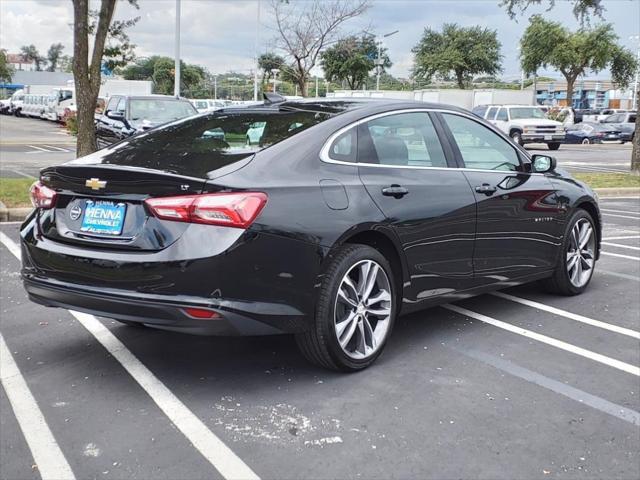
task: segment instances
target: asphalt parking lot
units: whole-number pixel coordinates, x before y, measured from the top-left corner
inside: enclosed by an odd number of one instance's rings
[[[2,383],[0,394],[1,479],[47,478],[292,478],[640,478],[640,198],[601,200],[605,224],[603,252],[588,292],[575,298],[549,295],[532,285],[508,289],[505,295],[486,295],[401,318],[383,355],[370,370],[348,375],[327,372],[305,363],[290,337],[234,338],[196,337],[121,325],[114,321],[30,304],[20,284],[16,224],[0,225]],[[8,397],[19,406],[14,413]]]

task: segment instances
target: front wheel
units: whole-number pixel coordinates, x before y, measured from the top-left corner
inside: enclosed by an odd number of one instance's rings
[[[549,149],[552,150],[558,150],[560,147],[560,143],[549,143],[548,146]]]
[[[510,135],[510,136],[514,142],[521,146],[525,145],[524,144],[522,137],[522,134],[518,131],[513,131]]]
[[[388,261],[376,250],[368,246],[354,244],[342,247],[337,251],[324,276],[316,307],[314,323],[310,331],[296,335],[297,344],[304,356],[313,363],[329,369],[351,372],[363,369],[372,364],[381,353],[392,330],[397,308],[393,275]]]
[[[562,255],[552,277],[542,281],[544,287],[551,292],[570,296],[582,293],[587,287],[592,277],[596,263],[597,235],[592,217],[585,210],[579,209],[572,216],[567,225],[562,246]]]
[[[591,144],[591,140],[588,138],[584,138],[581,143],[584,145],[588,145]]]

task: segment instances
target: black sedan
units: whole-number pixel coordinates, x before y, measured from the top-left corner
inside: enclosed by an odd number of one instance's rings
[[[113,318],[122,322],[184,332],[229,335],[294,334],[305,357],[326,368],[351,371],[369,366],[381,353],[398,315],[506,287],[539,280],[550,290],[567,296],[582,293],[590,282],[600,250],[601,220],[595,194],[584,184],[555,169],[553,157],[529,154],[491,125],[464,110],[431,103],[340,100],[272,101],[256,107],[224,109],[168,124],[63,165],[45,168],[31,192],[36,208],[21,227],[24,284],[31,300],[46,306],[67,308]],[[246,131],[258,122],[265,123],[257,145],[247,146]]]
[[[623,134],[621,130],[605,124],[584,122],[570,126],[566,130],[565,143],[582,144],[607,143],[624,143]]]

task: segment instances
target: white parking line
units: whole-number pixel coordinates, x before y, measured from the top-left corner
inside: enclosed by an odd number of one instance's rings
[[[640,220],[640,217],[634,216],[624,215],[608,213],[602,213],[603,216],[614,217],[631,219],[638,220]]]
[[[47,424],[45,419],[15,362],[14,358],[9,350],[1,333],[0,334],[0,379],[24,437],[43,480],[51,480],[74,479],[75,477],[66,459]]]
[[[45,152],[52,152],[49,150],[48,149],[33,145],[27,145],[27,146],[36,150],[42,151]]]
[[[611,324],[597,320],[554,307],[527,299],[500,292],[493,292],[491,295],[514,302],[544,311],[580,322],[634,338],[640,339],[640,332],[630,329]]]
[[[609,252],[601,251],[601,255],[605,255],[610,256],[622,258],[633,260],[640,261],[640,257],[637,257],[625,255],[614,253]]]
[[[602,244],[619,248],[637,250],[635,251],[640,251],[640,247],[637,247],[620,244],[603,241]]]
[[[533,331],[522,328],[455,305],[447,304],[441,307],[457,313],[486,323],[522,336],[533,339],[546,344],[575,354],[622,371],[636,376],[640,376],[640,367],[635,366],[582,348]]]
[[[621,213],[637,215],[640,215],[640,212],[634,211],[619,210],[615,209],[602,208],[601,211],[604,212]]]
[[[45,147],[59,151],[65,152],[69,152],[70,150],[63,148],[58,147],[50,145],[44,145]]]
[[[228,447],[181,401],[119,340],[93,315],[68,310],[103,346],[124,368],[144,390],[172,422],[225,479],[238,479],[259,480],[258,476]],[[21,259],[19,246],[5,234],[0,231],[0,240],[16,258]]]
[[[640,235],[631,235],[629,236],[625,236],[607,237],[602,239],[603,241],[618,240],[636,239],[640,239]]]

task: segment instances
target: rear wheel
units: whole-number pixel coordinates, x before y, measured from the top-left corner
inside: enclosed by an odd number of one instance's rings
[[[591,143],[591,142],[589,138],[584,138],[581,143],[584,145],[592,144]]]
[[[542,281],[543,286],[551,292],[566,295],[576,295],[582,293],[587,287],[592,277],[596,261],[597,235],[593,220],[585,210],[579,209],[572,216],[567,225],[563,241],[561,258],[552,277]]]
[[[338,250],[324,276],[316,307],[314,326],[311,331],[296,335],[296,340],[303,355],[311,362],[329,369],[345,371],[355,371],[363,369],[372,364],[381,353],[392,330],[396,312],[395,290],[391,268],[386,259],[376,250],[367,245],[346,245]]]
[[[549,149],[552,150],[558,150],[560,147],[560,143],[549,143],[548,146]]]

